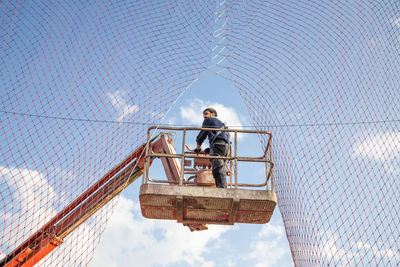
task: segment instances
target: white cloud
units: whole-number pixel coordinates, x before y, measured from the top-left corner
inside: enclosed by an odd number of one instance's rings
[[[396,157],[400,156],[400,132],[385,132],[383,133],[378,133],[367,137],[354,149],[354,153],[357,155],[368,157],[378,161],[385,161],[389,157]]]
[[[208,107],[212,107],[217,110],[218,115],[218,119],[225,123],[228,128],[235,129],[243,129],[242,124],[240,117],[236,111],[233,107],[229,107],[219,103],[208,101],[204,101],[197,98],[192,101],[185,107],[180,107],[180,114],[184,124],[189,124],[194,125],[197,127],[201,127],[203,120],[202,113],[204,109]],[[243,140],[245,135],[241,134],[238,134],[238,140]]]
[[[400,27],[400,18],[393,18],[391,21],[393,25]]]
[[[285,232],[283,226],[271,224],[270,222],[269,224],[264,225],[251,245],[252,250],[248,257],[251,259],[257,260],[256,261],[255,267],[279,266],[283,266],[283,260],[291,259],[291,255],[287,249]]]
[[[371,159],[377,161],[381,162],[387,171],[394,174],[400,174],[400,170],[398,167],[400,164],[400,132],[389,132],[384,132],[380,133],[370,134],[366,137],[361,136],[359,139],[364,140],[355,146],[353,153],[356,156],[366,157]]]
[[[34,170],[14,168],[8,168],[0,166],[0,178],[5,180],[9,187],[13,187],[17,190],[14,194],[16,198],[20,200],[22,208],[26,210],[31,210],[43,205],[55,199],[56,194],[54,190],[48,183],[43,174],[39,172]]]
[[[119,122],[123,122],[127,117],[134,113],[138,111],[138,106],[134,105],[130,105],[125,99],[126,93],[125,91],[120,90],[111,93],[111,92],[106,94],[108,99],[117,111],[118,113],[116,120]]]
[[[320,244],[322,244],[321,257],[324,258],[332,259],[333,260],[328,260],[328,262],[334,261],[336,266],[346,266],[344,265],[343,265],[342,261],[348,260],[350,258],[354,258],[355,255],[350,251],[346,251],[346,250],[337,246],[338,242],[340,241],[340,237],[335,233],[333,233],[330,231],[326,231],[320,235],[321,237]]]
[[[67,236],[64,239],[62,244],[58,247],[52,251],[37,264],[38,267],[53,266],[86,266],[90,259],[90,255],[93,251],[98,242],[96,242],[96,237],[98,239],[100,233],[98,233],[99,229],[98,225],[91,224],[87,222],[81,224],[80,226]]]
[[[6,244],[1,244],[4,246],[15,246],[29,236],[57,213],[53,207],[56,200],[56,195],[55,191],[48,183],[44,175],[37,171],[28,169],[8,168],[0,166],[0,180],[4,181],[9,189],[13,191],[13,195],[11,195],[4,200],[12,206],[8,206],[9,212],[5,212],[1,218],[4,222],[4,227],[1,234],[3,237],[6,233],[11,237]]]
[[[0,215],[1,236],[8,236],[7,242],[2,242],[1,247],[5,254],[16,248],[16,246],[25,240],[56,215],[55,204],[62,201],[52,186],[50,186],[44,174],[35,170],[18,168],[9,168],[0,166],[0,180],[4,181],[7,187],[14,194],[6,196],[5,201],[9,203],[7,211]],[[82,263],[89,260],[87,252],[93,251],[96,243],[93,239],[99,236],[98,230],[103,224],[90,223],[86,222],[65,238],[64,243],[39,262],[37,266],[65,266],[65,262],[76,263],[79,265],[87,265]],[[65,174],[67,173],[59,169],[54,169],[59,172]],[[69,179],[74,179],[73,175],[69,174]],[[6,255],[0,253],[0,259]],[[62,261],[59,265],[55,263]]]
[[[209,226],[209,230],[197,232],[190,232],[189,229],[173,221],[155,220],[151,220],[142,218],[139,204],[131,200],[121,196],[108,225],[102,237],[102,241],[96,251],[94,259],[90,266],[130,266],[134,263],[135,266],[170,265],[178,263],[184,263],[190,266],[215,266],[214,262],[205,260],[205,255],[214,248],[219,245],[221,235],[230,228],[225,226]]]
[[[218,111],[218,117],[221,121],[226,123],[228,127],[238,129],[242,128],[242,124],[236,111],[233,107],[229,107],[219,103],[214,102],[206,101],[196,98],[191,102],[189,106],[183,107],[180,108],[180,114],[185,123],[202,126],[201,125],[203,121],[202,111],[208,107],[212,107]]]
[[[328,262],[334,262],[335,266],[344,266],[353,265],[353,263],[358,263],[363,262],[363,259],[368,259],[375,258],[377,263],[380,261],[379,258],[384,258],[389,261],[396,261],[400,259],[400,255],[395,251],[389,248],[385,248],[385,244],[381,243],[375,243],[372,245],[366,242],[359,241],[357,242],[346,241],[346,247],[355,248],[352,250],[346,249],[339,246],[343,241],[339,235],[331,231],[322,231],[318,233],[320,237],[319,243],[323,244],[321,252],[322,254],[322,258],[326,258]]]
[[[363,242],[358,242],[354,245],[360,250],[369,250],[370,255],[374,255],[377,257],[383,257],[388,259],[389,260],[399,260],[400,256],[399,251],[396,251],[390,248],[385,248],[384,244],[379,247],[379,244],[373,244],[373,245]]]

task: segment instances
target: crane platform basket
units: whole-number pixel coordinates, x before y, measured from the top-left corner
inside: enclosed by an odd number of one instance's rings
[[[153,184],[143,184],[140,189],[140,196],[141,210],[144,217],[154,219],[160,219],[177,220],[177,222],[186,223],[223,224],[231,225],[235,223],[241,223],[264,224],[269,222],[274,210],[276,203],[276,193],[271,190],[261,190],[229,189],[208,187]]]
[[[148,133],[148,139],[145,151],[143,182],[140,189],[139,197],[142,214],[145,218],[173,220],[188,226],[192,230],[197,228],[192,226],[211,224],[231,225],[238,223],[264,224],[269,222],[277,202],[276,194],[274,190],[273,179],[273,167],[271,145],[271,133],[260,131],[224,129],[217,130],[231,132],[230,153],[226,156],[213,156],[204,152],[196,153],[188,148],[185,143],[187,131],[212,130],[216,129],[198,128],[150,127]],[[247,133],[258,134],[266,138],[264,154],[259,157],[247,157],[239,156],[237,145],[237,135]],[[260,184],[248,183],[238,183],[238,165],[241,161],[262,163],[265,169],[266,177]],[[227,188],[216,188],[215,182],[212,175],[210,159],[223,159],[226,164],[227,177],[230,177]],[[161,160],[167,179],[156,180],[149,177],[149,168],[157,157]],[[181,132],[182,142],[181,152],[177,153],[172,140],[177,139],[171,137],[171,133]],[[151,139],[151,130],[169,130],[169,132],[161,132],[155,137]]]

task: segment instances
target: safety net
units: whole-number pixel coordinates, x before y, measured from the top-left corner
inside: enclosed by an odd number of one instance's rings
[[[272,132],[273,140],[275,188],[294,263],[299,266],[397,266],[400,262],[400,193],[400,3],[396,1],[311,1],[307,0],[271,1],[21,1],[0,2],[0,251],[3,259],[30,237],[145,141],[147,127],[161,123],[172,106],[206,70],[232,81],[243,100],[256,128]],[[116,204],[113,200],[80,225],[54,250],[38,263],[44,266],[66,266],[87,265]]]

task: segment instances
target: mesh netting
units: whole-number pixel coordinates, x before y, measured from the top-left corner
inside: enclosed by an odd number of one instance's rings
[[[395,266],[400,264],[400,210],[399,206],[400,172],[400,78],[399,72],[400,4],[396,1],[297,1],[179,1],[124,1],[99,3],[92,1],[5,1],[0,4],[0,76],[1,80],[0,127],[0,234],[1,253],[8,254],[142,143],[148,126],[159,123],[176,100],[207,68],[218,62],[218,73],[234,83],[241,95],[257,128],[271,131],[273,135],[275,186],[294,262],[298,266],[349,266]],[[43,265],[61,266],[86,265],[112,212],[114,202],[103,208],[71,234],[77,237],[66,238],[63,244],[41,261]],[[210,57],[216,50],[218,57]]]
[[[213,6],[184,1],[175,4],[162,1],[147,3],[135,3],[124,1],[105,3],[60,1],[56,3],[43,1],[8,1],[0,5],[1,81],[1,116],[0,139],[1,145],[0,180],[1,198],[0,241],[3,254],[9,253],[90,186],[145,141],[148,124],[159,122],[177,98],[199,73],[207,68],[208,54],[211,46]],[[66,266],[86,264],[112,210],[110,204],[78,229],[79,239],[67,238],[65,243],[47,257],[45,265]]]

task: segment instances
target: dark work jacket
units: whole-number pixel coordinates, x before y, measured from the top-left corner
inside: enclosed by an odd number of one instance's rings
[[[227,143],[229,143],[229,138],[227,132],[221,132],[213,141],[213,139],[215,135],[218,130],[214,131],[209,131],[201,130],[198,135],[196,139],[197,145],[201,145],[207,136],[211,146],[211,141],[215,142],[215,141],[219,140],[223,140]],[[225,127],[224,123],[222,123],[218,118],[212,117],[214,118],[205,118],[202,125],[202,128],[211,128],[224,129]]]

